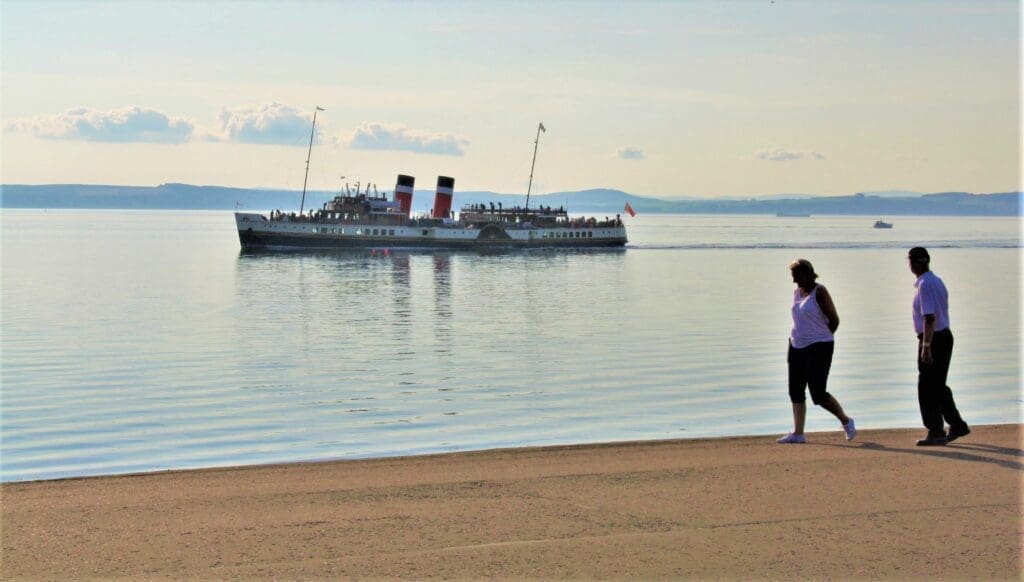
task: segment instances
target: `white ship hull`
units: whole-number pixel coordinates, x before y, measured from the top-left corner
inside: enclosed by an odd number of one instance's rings
[[[479,226],[442,225],[422,226],[336,223],[328,222],[292,221],[285,219],[271,220],[259,213],[234,213],[242,249],[288,250],[294,249],[393,248],[437,248],[460,249],[491,248],[582,248],[623,246],[628,242],[624,226],[561,226],[549,228],[523,228],[507,227],[494,223]]]

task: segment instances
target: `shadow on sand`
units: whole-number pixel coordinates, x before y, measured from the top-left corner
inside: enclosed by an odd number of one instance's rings
[[[1024,471],[1024,463],[1015,460],[994,458],[973,453],[972,451],[999,454],[1017,458],[1024,457],[1024,452],[1020,449],[1001,447],[986,444],[962,443],[955,443],[943,446],[931,447],[892,448],[879,443],[867,441],[856,444],[808,443],[814,445],[840,447],[846,448],[907,454],[974,462],[993,464],[1013,470]]]

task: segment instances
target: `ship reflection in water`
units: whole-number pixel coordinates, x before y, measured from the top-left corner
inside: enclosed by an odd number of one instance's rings
[[[239,317],[235,327],[240,379],[264,407],[278,402],[293,415],[306,405],[310,415],[284,429],[290,439],[335,443],[328,448],[343,456],[394,451],[439,450],[468,447],[485,425],[489,441],[504,446],[521,440],[524,419],[550,418],[544,422],[554,427],[556,418],[582,403],[567,404],[582,395],[581,383],[594,387],[623,385],[626,369],[608,370],[591,379],[592,359],[580,367],[578,346],[589,337],[611,338],[620,318],[592,312],[590,306],[622,301],[623,262],[628,253],[622,251],[482,252],[416,252],[242,253],[237,260],[235,287]],[[552,438],[563,440],[577,427],[553,430]]]

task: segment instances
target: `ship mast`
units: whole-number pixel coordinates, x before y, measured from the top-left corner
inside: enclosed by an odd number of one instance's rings
[[[525,209],[528,209],[530,193],[532,188],[532,180],[536,158],[538,145],[539,145],[539,135],[541,131],[546,132],[546,129],[541,121],[538,126],[535,142],[535,148],[531,165],[531,169],[526,200]]]
[[[324,111],[324,109],[317,106],[315,108],[310,137],[309,148],[307,155],[306,166],[302,196],[302,200],[300,206],[300,216],[303,212],[304,208],[304,200],[306,191],[311,154],[311,150],[315,132],[315,128],[316,116],[318,111]]]

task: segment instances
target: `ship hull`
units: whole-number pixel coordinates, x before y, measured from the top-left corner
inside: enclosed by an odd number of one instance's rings
[[[247,250],[317,250],[373,248],[472,249],[507,248],[603,248],[624,246],[628,242],[624,226],[604,227],[512,229],[493,224],[481,227],[368,225],[350,224],[272,221],[260,214],[235,213],[241,247]]]

